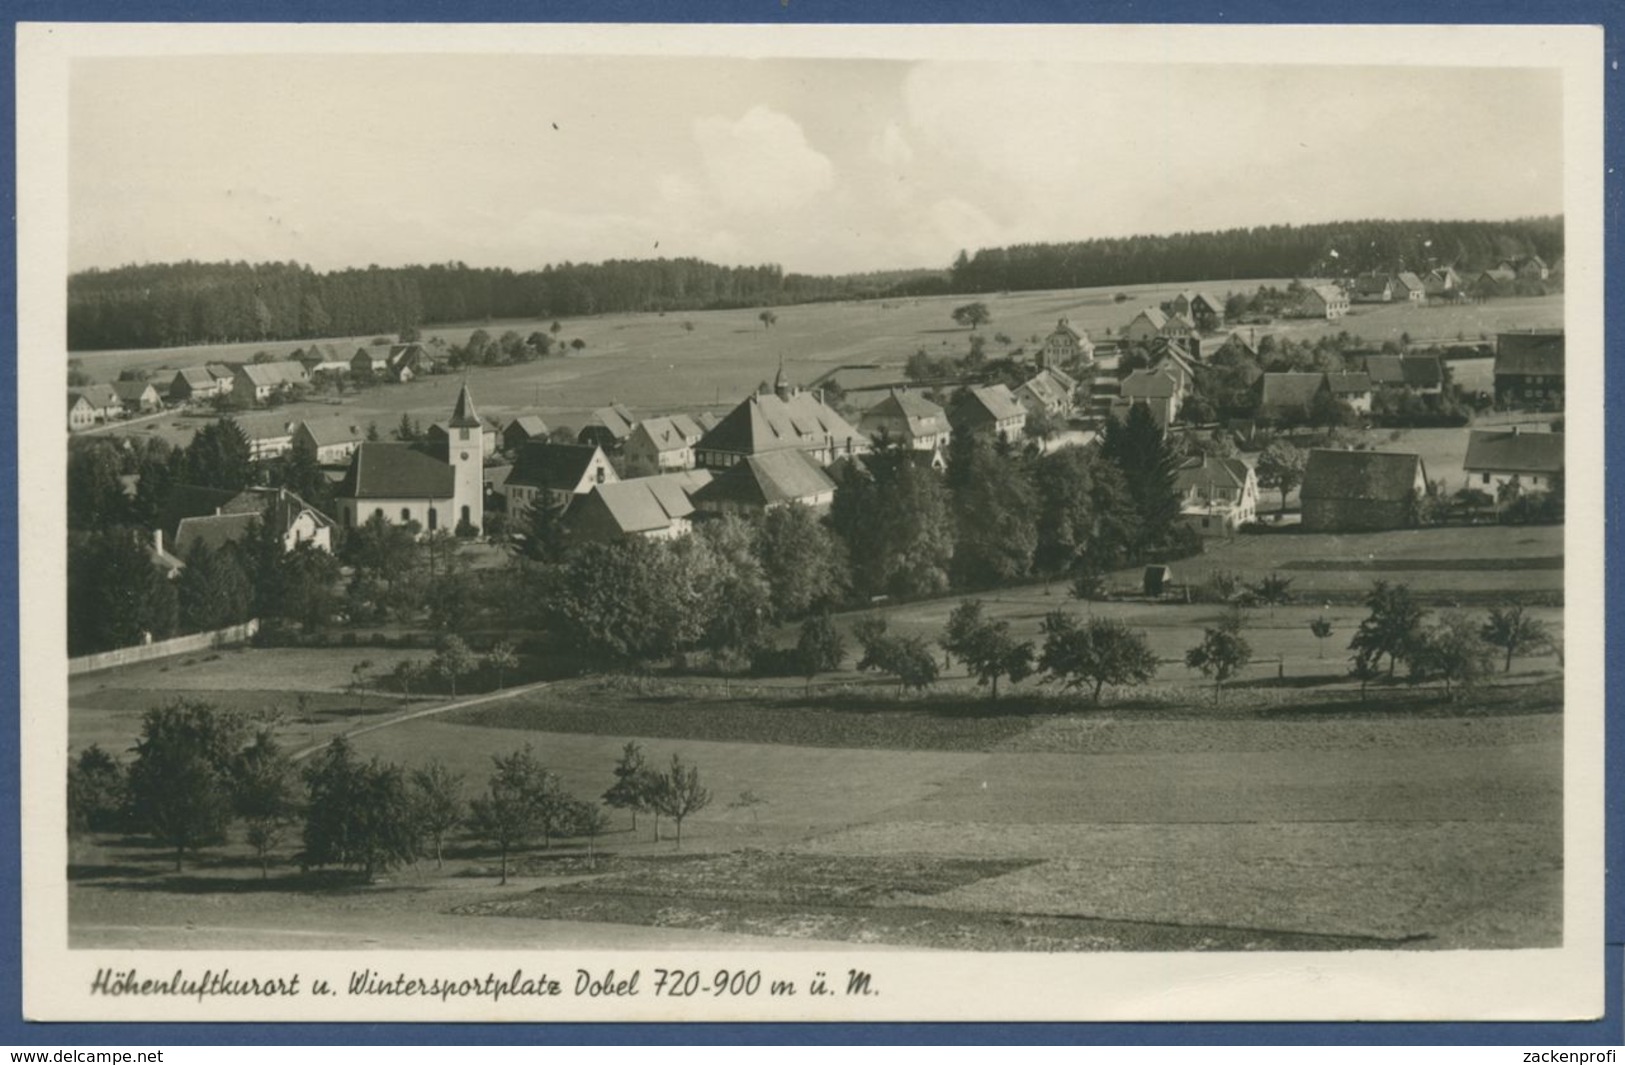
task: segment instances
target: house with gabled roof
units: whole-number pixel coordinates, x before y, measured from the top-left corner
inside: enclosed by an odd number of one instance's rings
[[[1372,406],[1372,385],[1369,374],[1364,372],[1326,373],[1327,388],[1333,399],[1348,406],[1355,412],[1361,414],[1369,414]]]
[[[302,421],[295,425],[291,438],[291,448],[307,450],[319,465],[336,465],[348,462],[355,450],[365,439],[365,431],[342,416]]]
[[[1400,271],[1393,277],[1393,295],[1396,300],[1402,300],[1415,303],[1422,303],[1426,301],[1427,294],[1425,282],[1416,273],[1409,271]]]
[[[1413,453],[1319,449],[1312,449],[1309,455],[1300,492],[1303,530],[1311,532],[1349,532],[1389,530],[1416,527],[1420,522],[1420,504],[1428,489],[1423,458]]]
[[[208,400],[222,393],[222,389],[219,381],[204,365],[180,369],[171,380],[168,391],[168,398],[173,402],[184,402],[194,400]]]
[[[1258,486],[1254,469],[1240,459],[1205,455],[1190,458],[1176,470],[1174,487],[1180,498],[1181,520],[1203,537],[1232,536],[1240,526],[1257,520]]]
[[[349,361],[351,372],[358,374],[387,374],[389,370],[389,350],[383,346],[358,348]]]
[[[1424,287],[1427,295],[1443,295],[1454,291],[1461,285],[1461,276],[1449,265],[1433,269],[1423,278]]]
[[[1540,491],[1550,490],[1554,480],[1563,474],[1565,457],[1564,434],[1524,430],[1516,426],[1509,430],[1499,431],[1473,430],[1469,432],[1468,446],[1463,465],[1469,487],[1481,489],[1495,495],[1505,486]]]
[[[696,445],[696,464],[707,468],[724,470],[749,456],[790,449],[804,451],[819,465],[827,465],[839,457],[867,453],[870,440],[811,392],[785,386],[781,376],[773,390],[758,390],[720,419]]]
[[[1354,280],[1350,297],[1352,301],[1361,303],[1388,302],[1394,299],[1394,286],[1392,278],[1380,272],[1359,275]]]
[[[67,394],[68,402],[68,427],[70,431],[82,430],[93,426],[97,420],[97,412],[88,399],[80,392],[69,389]]]
[[[1056,418],[1066,418],[1073,412],[1077,381],[1069,375],[1057,369],[1045,368],[1013,390],[1014,396],[1033,414],[1041,413]]]
[[[1565,332],[1560,329],[1507,332],[1498,335],[1494,369],[1494,384],[1496,403],[1501,406],[1562,407],[1565,394]]]
[[[642,419],[634,428],[623,445],[623,452],[629,461],[639,462],[658,470],[679,470],[692,468],[695,464],[695,447],[705,433],[693,418],[685,414]]]
[[[1002,383],[989,386],[970,387],[957,393],[947,412],[952,434],[978,436],[991,441],[1015,442],[1020,439],[1025,427],[1027,410],[1007,387]]]
[[[618,452],[633,432],[638,420],[635,414],[625,405],[616,403],[594,410],[589,416],[587,424],[578,432],[578,443],[591,444],[604,448],[605,452]]]
[[[1093,359],[1094,346],[1086,332],[1072,327],[1068,319],[1060,318],[1055,329],[1045,340],[1035,356],[1039,367],[1060,367],[1085,364]]]
[[[1550,269],[1543,259],[1536,254],[1528,257],[1518,259],[1512,264],[1512,268],[1518,278],[1526,280],[1545,280],[1549,277]]]
[[[1436,355],[1369,355],[1364,358],[1365,370],[1374,389],[1389,388],[1407,388],[1421,395],[1437,395],[1442,393],[1444,382],[1443,366]]]
[[[1170,319],[1159,307],[1149,306],[1141,309],[1122,330],[1122,335],[1130,344],[1146,344],[1156,337],[1165,335],[1170,326]]]
[[[946,447],[951,439],[951,427],[946,411],[917,392],[906,389],[892,388],[887,396],[864,412],[859,422],[859,429],[871,439],[885,439],[913,450],[929,452]]]
[[[820,511],[826,510],[833,501],[835,484],[819,463],[804,450],[790,448],[750,455],[715,474],[710,482],[697,489],[691,497],[696,509],[707,514],[753,514],[791,504],[798,504]]]
[[[183,561],[198,544],[216,551],[228,543],[244,543],[256,523],[270,528],[281,540],[285,551],[291,552],[304,544],[330,552],[333,519],[287,488],[253,487],[237,492],[192,485],[177,485],[172,488],[154,534],[154,543]]]
[[[1350,304],[1348,296],[1339,285],[1328,283],[1324,283],[1306,287],[1300,295],[1294,309],[1295,316],[1330,320],[1341,318],[1348,313]]]
[[[527,414],[517,416],[509,420],[503,427],[501,433],[501,444],[503,449],[511,452],[530,441],[543,441],[548,439],[550,430],[543,419],[539,415]]]
[[[143,414],[158,410],[162,405],[162,400],[157,389],[150,381],[140,380],[118,380],[110,384],[119,401],[124,412],[128,414]]]
[[[447,451],[443,459],[402,443],[363,442],[354,450],[346,475],[336,491],[340,522],[347,528],[359,527],[375,517],[392,524],[416,524],[421,534],[443,529],[478,532],[484,522],[483,426],[465,382],[459,391],[448,426]]]
[[[77,394],[85,401],[92,413],[94,421],[100,422],[113,420],[123,414],[123,404],[114,388],[109,385],[97,383],[69,388],[70,397]],[[70,414],[74,406],[70,398]]]
[[[1318,372],[1267,372],[1261,377],[1259,415],[1277,418],[1307,419],[1315,402],[1327,389],[1326,374]]]
[[[573,499],[562,517],[570,539],[579,542],[613,542],[633,536],[656,540],[670,540],[688,534],[696,507],[690,496],[712,480],[711,470],[683,470],[659,475],[594,485],[590,491]]]
[[[1212,332],[1222,327],[1225,317],[1225,303],[1208,291],[1183,290],[1169,304],[1171,312],[1183,317],[1193,324],[1195,328],[1203,332]]]
[[[566,507],[578,496],[584,495],[598,485],[618,482],[620,478],[600,446],[588,444],[563,444],[542,440],[525,443],[516,454],[513,467],[500,489],[510,515],[515,517],[535,505],[558,508]]]
[[[309,377],[304,366],[296,361],[239,364],[234,367],[232,393],[244,396],[254,402],[263,402],[278,391],[309,383]]]
[[[1164,364],[1157,367],[1132,371],[1119,382],[1119,396],[1112,401],[1111,415],[1125,422],[1135,404],[1146,407],[1154,423],[1165,432],[1178,416],[1186,390],[1177,369],[1171,364]]]

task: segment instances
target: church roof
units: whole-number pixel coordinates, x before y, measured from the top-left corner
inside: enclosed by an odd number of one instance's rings
[[[453,428],[478,428],[482,426],[465,381],[460,388],[449,424]]]
[[[452,467],[401,443],[365,442],[357,447],[347,472],[336,493],[338,497],[360,499],[374,498],[449,499],[454,495],[455,475]]]

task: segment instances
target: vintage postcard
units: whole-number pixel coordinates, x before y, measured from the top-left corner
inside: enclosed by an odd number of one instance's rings
[[[24,24],[18,28],[19,365],[25,1017],[34,1020],[1560,1020],[1603,1012],[1602,29],[1583,27],[820,26],[377,26]],[[67,426],[48,415],[66,375]]]

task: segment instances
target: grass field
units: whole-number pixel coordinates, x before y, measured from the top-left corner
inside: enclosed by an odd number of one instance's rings
[[[470,374],[471,390],[482,413],[499,417],[534,411],[550,422],[579,427],[588,412],[615,400],[643,414],[727,409],[775,371],[781,357],[791,381],[806,383],[842,366],[879,367],[846,371],[837,378],[847,386],[897,379],[906,358],[921,347],[933,352],[964,352],[969,332],[952,324],[949,311],[970,297],[935,297],[913,300],[845,302],[780,308],[773,328],[764,329],[753,310],[620,314],[565,320],[561,338],[579,337],[588,344],[582,352],[521,366],[479,369]],[[1006,335],[1030,352],[1061,316],[1096,336],[1123,328],[1143,306],[1166,300],[1186,287],[1205,287],[1216,293],[1255,288],[1260,282],[1240,281],[981,296],[995,317],[984,333]],[[1415,337],[1491,334],[1502,328],[1561,325],[1562,296],[1501,300],[1462,308],[1364,307],[1340,322],[1279,321],[1265,330],[1309,339],[1346,330],[1376,342],[1408,332]],[[441,377],[291,405],[253,418],[275,423],[337,416],[360,426],[375,421],[386,433],[406,413],[427,423],[447,416],[460,378]],[[74,353],[95,380],[113,380],[123,368],[138,367],[158,372],[209,361],[245,361],[261,350],[283,355],[310,342],[287,341],[134,351]],[[424,334],[461,344],[476,327],[497,335],[510,328],[526,335],[549,321],[499,322],[428,328]],[[198,424],[195,419],[167,416],[128,430],[184,443]],[[329,341],[346,354],[374,338],[353,336]],[[1119,290],[1131,297],[1121,304],[1113,299]]]

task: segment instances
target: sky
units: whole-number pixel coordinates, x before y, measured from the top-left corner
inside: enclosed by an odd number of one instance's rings
[[[1018,243],[1365,218],[1509,218],[1562,212],[1561,76],[1553,69],[1402,67],[592,56],[331,54],[77,58],[71,72],[69,109],[69,263],[72,270],[184,259],[306,262],[316,269],[449,261],[527,269],[567,261],[691,256],[726,264],[778,263],[790,272],[833,273],[948,265],[959,250]]]

